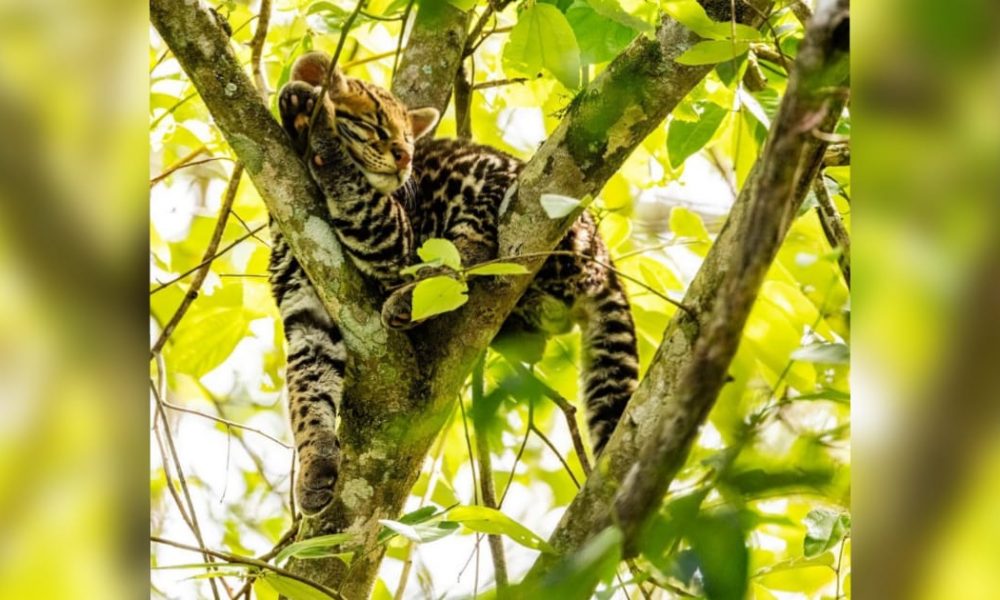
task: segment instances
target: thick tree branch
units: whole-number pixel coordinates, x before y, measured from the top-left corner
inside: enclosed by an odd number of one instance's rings
[[[396,518],[423,463],[424,456],[478,355],[484,350],[528,284],[528,278],[514,278],[474,288],[467,308],[433,321],[413,333],[415,355],[404,337],[382,328],[373,296],[344,256],[326,221],[319,193],[276,121],[267,111],[233,55],[225,37],[204,5],[151,0],[152,21],[181,63],[264,198],[273,217],[308,272],[329,311],[345,331],[351,360],[341,431],[343,461],[333,503],[322,516],[304,521],[301,537],[346,530],[357,533],[363,547],[349,569],[335,559],[315,560],[291,568],[352,598],[368,596],[385,548],[378,545],[379,518]],[[665,17],[652,40],[640,36],[568,108],[566,118],[525,169],[501,223],[501,256],[551,251],[576,216],[549,220],[538,203],[543,192],[580,197],[596,195],[625,159],[713,67],[677,65],[673,60],[701,39]],[[393,89],[409,106],[432,105],[444,110],[461,56],[468,16],[445,2],[421,2]],[[758,26],[770,2],[753,0],[753,10],[738,1],[736,20]],[[729,20],[731,0],[704,0],[708,14],[719,20]],[[541,258],[528,264],[534,270],[540,267]]]
[[[508,207],[502,207],[500,234],[500,257],[550,252],[583,209],[563,219],[549,219],[538,202],[542,194],[553,193],[579,198],[596,195],[639,144],[643,141],[711,70],[713,66],[683,66],[674,60],[702,39],[668,17],[663,17],[652,41],[641,35],[570,104],[564,119],[523,170]],[[529,284],[530,277],[514,277],[473,287],[468,304],[458,311],[432,321],[417,332],[414,343],[431,368],[433,397],[452,399],[480,352],[488,345]],[[737,2],[737,21],[759,27],[770,4],[767,0],[754,0],[749,9],[747,2]],[[731,19],[730,0],[706,0],[702,3],[710,16],[723,21]],[[523,262],[533,273],[541,266],[544,254],[537,259]]]
[[[443,114],[447,106],[455,77],[461,62],[470,15],[443,1],[420,2],[406,48],[401,58],[398,70],[394,76],[392,91],[410,107],[435,107]]]
[[[700,325],[678,311],[648,371],[587,484],[568,509],[550,541],[561,552],[571,552],[614,521],[624,530],[626,543],[632,542],[647,518],[659,505],[672,479],[683,464],[700,427],[725,382],[727,368],[737,348],[745,321],[766,273],[822,161],[826,144],[815,132],[831,132],[846,103],[848,0],[831,0],[822,4],[808,30],[786,92],[762,155],[755,166],[725,226],[686,296],[684,304],[698,308]],[[537,561],[532,574],[541,574],[554,564],[546,555]]]
[[[280,126],[270,113],[230,47],[229,40],[206,5],[199,1],[192,3],[150,0],[150,14],[152,22],[194,85],[216,123],[239,158],[267,205],[270,213],[310,277],[326,307],[341,325],[353,358],[365,361],[404,356],[408,346],[404,336],[385,330],[381,325],[377,303],[360,275],[346,259],[326,219],[326,212],[321,194]]]

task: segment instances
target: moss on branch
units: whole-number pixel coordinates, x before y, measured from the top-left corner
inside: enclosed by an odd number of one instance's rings
[[[685,461],[688,451],[725,381],[727,370],[738,346],[744,324],[769,267],[823,159],[827,143],[816,132],[831,132],[845,105],[847,52],[840,42],[848,19],[847,0],[830,0],[821,4],[807,34],[765,147],[720,234],[685,297],[684,304],[696,310],[700,324],[681,311],[676,314],[646,374],[592,475],[565,514],[549,542],[562,552],[572,552],[614,521],[624,530],[627,547],[635,539],[649,515],[658,508],[669,485]],[[545,555],[533,566],[532,575],[543,574],[555,563]]]

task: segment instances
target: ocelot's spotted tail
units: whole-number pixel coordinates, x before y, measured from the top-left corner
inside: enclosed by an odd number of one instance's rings
[[[414,327],[410,312],[411,288],[399,271],[417,260],[416,249],[429,238],[445,238],[455,245],[465,266],[497,258],[499,209],[510,186],[516,182],[523,163],[501,151],[464,140],[433,140],[420,137],[437,122],[438,112],[432,108],[408,109],[388,91],[335,70],[324,98],[319,94],[330,60],[323,54],[311,53],[299,58],[291,70],[292,80],[279,93],[281,120],[326,198],[331,222],[344,250],[361,272],[392,292],[383,306],[383,322],[399,329]],[[585,212],[572,226],[557,248],[566,252],[549,258],[504,327],[508,331],[565,331],[576,322],[583,330],[582,386],[594,452],[602,451],[636,386],[639,368],[635,334],[628,301],[592,218]],[[274,291],[284,321],[288,352],[287,377],[291,418],[301,468],[296,485],[300,507],[307,513],[317,512],[330,502],[339,467],[339,448],[336,434],[347,356],[338,326],[326,313],[305,274],[275,228],[271,268]],[[318,104],[317,120],[309,119]],[[553,313],[563,314],[553,325]]]

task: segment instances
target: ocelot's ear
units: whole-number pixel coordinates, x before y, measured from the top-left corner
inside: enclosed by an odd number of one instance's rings
[[[330,57],[326,53],[316,51],[309,52],[298,57],[293,64],[290,74],[290,81],[303,81],[312,85],[317,86],[321,85],[327,71],[330,61]]]
[[[335,67],[333,72],[330,76],[330,80],[327,88],[329,97],[335,101],[350,95],[350,88],[348,84],[348,80],[339,67]]]
[[[412,132],[415,140],[419,138],[431,130],[438,122],[440,115],[439,111],[432,107],[427,107],[410,110],[408,114]]]
[[[290,75],[290,81],[303,81],[317,87],[322,86],[328,72],[331,57],[324,52],[314,51],[302,55],[294,62]],[[338,66],[331,75],[331,79],[327,89],[331,98],[336,99],[349,94],[349,87],[346,78]]]

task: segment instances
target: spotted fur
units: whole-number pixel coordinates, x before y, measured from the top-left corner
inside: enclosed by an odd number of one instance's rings
[[[315,52],[301,57],[292,68],[292,81],[280,91],[279,106],[284,127],[307,160],[312,175],[324,193],[334,229],[348,254],[361,271],[380,284],[384,291],[396,288],[386,301],[382,316],[389,326],[404,328],[414,325],[409,314],[410,287],[398,272],[417,260],[414,250],[430,237],[452,240],[467,266],[497,257],[499,206],[524,165],[501,151],[464,140],[420,138],[436,124],[436,109],[409,109],[383,88],[333,72],[326,97],[319,98],[329,59]],[[638,381],[638,359],[634,326],[623,286],[609,266],[613,263],[591,217],[585,213],[571,228],[557,248],[576,255],[554,255],[545,264],[504,327],[504,336],[516,332],[553,333],[580,324],[583,334],[582,384],[595,454],[603,449]],[[340,459],[336,431],[346,355],[339,330],[324,309],[281,235],[273,228],[275,240],[271,263],[273,290],[284,321],[289,358],[287,372],[291,418],[300,465],[297,493],[302,511],[315,513],[330,501]],[[310,131],[310,117],[317,102],[323,103]]]

